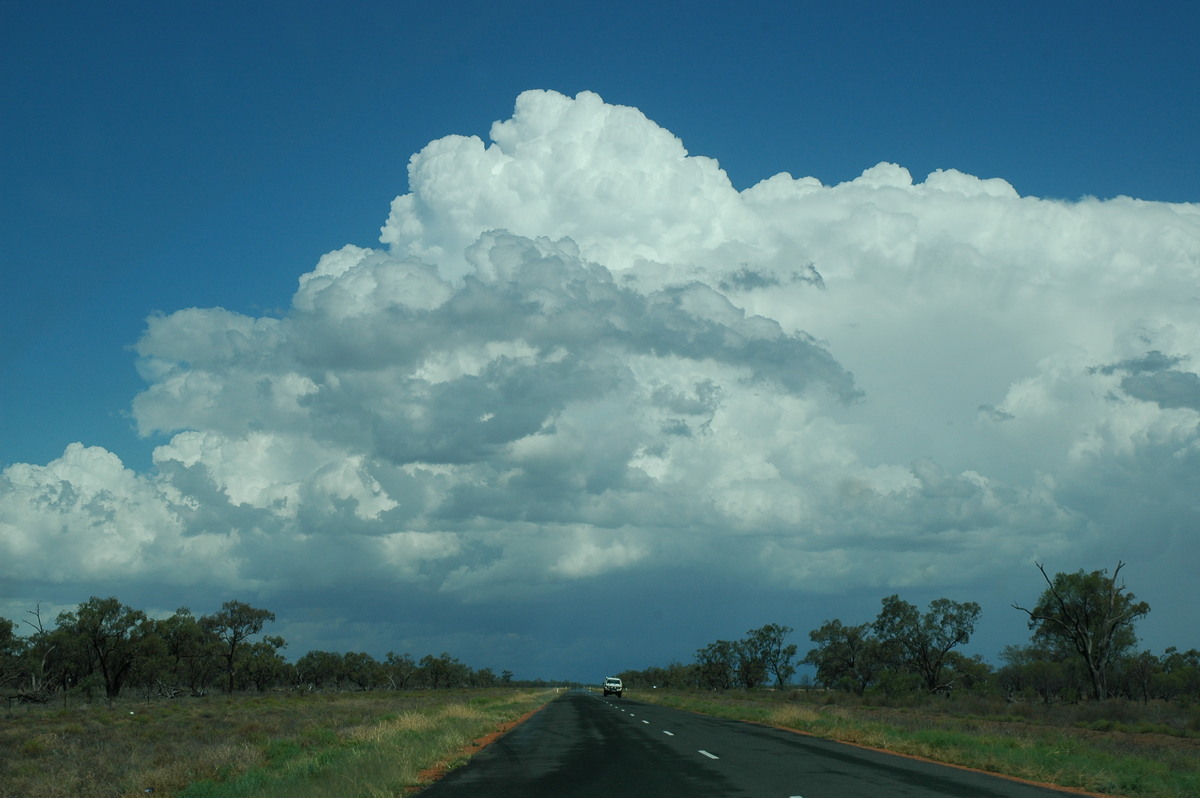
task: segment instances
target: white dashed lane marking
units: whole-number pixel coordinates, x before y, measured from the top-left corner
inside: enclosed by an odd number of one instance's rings
[[[711,760],[719,760],[718,756],[700,748],[697,752]],[[622,707],[606,702],[611,706],[618,709],[623,713],[628,714],[631,718],[636,716],[635,714]],[[673,737],[676,736],[672,731],[662,730],[663,734]],[[650,726],[650,721],[644,719],[640,722]],[[788,798],[803,798],[803,796],[797,795],[793,795]]]

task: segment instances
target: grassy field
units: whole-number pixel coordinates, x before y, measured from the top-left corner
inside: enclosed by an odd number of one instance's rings
[[[121,701],[110,707],[105,703],[13,707],[0,722],[0,798],[108,798],[148,794],[186,798],[240,798],[342,796],[403,796],[430,782],[436,771],[462,763],[488,738],[554,698],[555,691],[497,690],[244,695]],[[1138,798],[1193,798],[1200,795],[1200,709],[1112,702],[1048,707],[972,698],[912,701],[902,706],[877,706],[844,694],[808,692],[700,693],[655,690],[627,692],[627,697],[703,713],[784,727],[824,737],[1100,794]]]
[[[114,703],[12,707],[0,722],[0,798],[108,798],[148,794],[194,798],[345,796],[401,796],[430,781],[432,772],[464,761],[483,739],[538,708],[555,696],[555,692],[494,688],[489,690],[211,696],[202,698],[123,700]]]
[[[1009,704],[1000,700],[930,698],[904,706],[873,706],[846,694],[800,692],[708,693],[644,690],[626,694],[631,698],[707,714],[793,729],[822,737],[1098,794],[1136,798],[1194,798],[1200,795],[1200,714],[1197,710],[1164,705],[1111,702],[1051,707]]]

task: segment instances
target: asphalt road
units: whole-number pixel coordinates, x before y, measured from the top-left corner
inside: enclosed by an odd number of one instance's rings
[[[422,793],[420,798],[567,798],[595,796],[599,798],[695,798],[702,796],[773,798],[893,798],[898,796],[928,798],[1040,798],[1069,794],[982,774],[899,757],[747,723],[724,720],[614,697],[602,698],[587,691],[566,693]]]

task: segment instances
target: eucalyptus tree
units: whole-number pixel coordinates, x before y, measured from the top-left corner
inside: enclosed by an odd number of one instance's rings
[[[1033,609],[1014,604],[1014,608],[1027,614],[1034,640],[1074,652],[1086,667],[1090,680],[1093,699],[1101,700],[1108,696],[1107,682],[1112,664],[1136,644],[1135,622],[1150,612],[1149,604],[1136,598],[1118,578],[1124,563],[1119,561],[1111,576],[1106,569],[1089,572],[1057,573],[1051,580],[1042,564],[1036,564],[1047,585]]]
[[[768,624],[757,629],[750,630],[747,637],[743,642],[744,647],[762,666],[765,672],[774,676],[776,688],[782,688],[795,673],[796,668],[792,661],[797,652],[797,645],[786,642],[787,637],[794,631],[792,627],[775,624]]]
[[[1008,644],[1001,650],[1000,659],[1005,663],[997,673],[997,683],[1011,701],[1019,696],[1031,697],[1035,696],[1048,705],[1064,695],[1072,686],[1072,670],[1065,665],[1058,653],[1043,645],[1024,645]]]
[[[748,638],[734,642],[736,654],[736,678],[741,687],[748,690],[753,690],[767,681],[768,675],[767,665],[753,640]]]
[[[884,656],[900,668],[918,674],[930,692],[949,690],[952,685],[943,680],[950,652],[955,648],[968,642],[981,612],[980,604],[973,602],[956,602],[946,598],[939,598],[930,602],[928,611],[922,614],[915,605],[902,600],[895,594],[882,599],[882,608],[872,626],[884,649]]]
[[[1161,659],[1161,671],[1152,678],[1155,695],[1161,698],[1170,699],[1183,695],[1200,698],[1200,650],[1192,649],[1182,653],[1174,646],[1166,648]]]
[[[288,682],[290,673],[293,669],[283,658],[279,651],[287,645],[283,637],[266,635],[263,639],[246,644],[240,656],[241,663],[240,670],[246,680],[253,684],[259,692],[264,692],[272,686]]]
[[[332,687],[339,690],[346,676],[344,671],[345,661],[341,654],[322,650],[310,650],[300,657],[295,664],[295,673],[298,680],[313,689]]]
[[[17,683],[21,677],[23,672],[22,656],[25,649],[24,641],[15,634],[15,624],[9,619],[0,617],[0,688]]]
[[[870,624],[848,626],[838,619],[832,619],[808,634],[815,647],[809,650],[802,661],[817,668],[817,681],[826,687],[846,690],[861,695],[873,684],[884,667],[879,639],[872,633]]]
[[[698,675],[701,685],[710,689],[728,689],[734,686],[739,671],[739,655],[737,643],[725,640],[718,640],[697,651],[696,655]]]
[[[470,674],[470,668],[444,651],[440,656],[426,655],[420,660],[418,669],[415,677],[421,685],[434,689],[444,689],[463,685],[468,681]]]
[[[92,663],[103,679],[107,696],[111,699],[117,697],[135,665],[140,660],[153,655],[162,644],[161,640],[154,632],[154,623],[143,612],[124,605],[114,597],[104,598],[93,597],[79,605],[76,611],[60,613],[57,620],[58,631],[82,644],[92,657]]]
[[[392,689],[404,689],[408,687],[419,667],[410,654],[399,654],[389,651],[384,662],[385,678]],[[505,671],[509,676],[507,681],[511,681],[511,672]]]
[[[261,632],[266,622],[275,620],[275,614],[268,610],[256,608],[240,601],[232,600],[224,603],[219,611],[211,615],[203,616],[200,620],[201,627],[212,633],[220,642],[220,654],[224,661],[227,680],[227,692],[232,693],[234,689],[238,650],[247,639]]]
[[[382,683],[386,680],[385,666],[381,665],[374,657],[365,652],[351,652],[343,653],[342,672],[346,679],[356,686],[359,690],[369,690]]]
[[[163,678],[169,678],[171,689],[184,685],[193,695],[204,694],[222,670],[221,642],[212,630],[204,627],[188,608],[182,606],[172,615],[157,622],[156,631],[165,644]]]

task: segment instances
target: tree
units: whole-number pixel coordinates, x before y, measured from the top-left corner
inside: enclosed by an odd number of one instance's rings
[[[881,648],[878,639],[871,634],[870,624],[847,626],[837,619],[826,622],[819,628],[810,632],[809,637],[817,645],[807,653],[802,662],[816,666],[818,682],[827,687],[848,690],[860,695],[874,682],[883,667]]]
[[[227,679],[227,692],[233,693],[235,685],[236,658],[239,646],[251,636],[260,633],[266,621],[275,621],[275,614],[267,610],[254,608],[247,604],[237,601],[228,601],[223,604],[221,610],[210,616],[203,616],[200,622],[202,627],[216,636],[221,643],[221,656],[225,660]]]
[[[484,667],[473,672],[471,676],[472,687],[487,688],[496,686],[498,682],[498,678],[490,667]]]
[[[1125,694],[1132,699],[1139,698],[1144,704],[1150,701],[1152,685],[1155,678],[1162,670],[1162,662],[1148,650],[1134,655],[1123,657],[1121,661]]]
[[[90,673],[90,657],[76,637],[61,629],[47,630],[42,621],[40,603],[27,612],[34,619],[22,621],[34,631],[25,641],[22,658],[21,677],[27,677],[26,686],[20,689],[18,694],[22,701],[44,701],[49,699],[51,683],[57,682],[66,688],[75,674],[67,672],[64,655],[69,648],[73,654],[83,653],[72,658],[76,663],[83,662],[81,669],[83,674]]]
[[[65,612],[58,616],[58,628],[83,643],[91,654],[104,682],[106,694],[109,698],[116,698],[135,663],[150,654],[152,645],[160,642],[153,632],[153,622],[142,612],[122,604],[114,597],[104,599],[93,597],[80,605],[75,613]]]
[[[22,656],[25,647],[23,641],[15,635],[15,624],[10,620],[0,617],[0,688],[18,682],[23,672],[22,661]]]
[[[205,629],[188,608],[182,606],[170,617],[157,621],[156,632],[164,642],[166,651],[164,672],[160,678],[170,682],[162,687],[169,692],[175,692],[184,686],[194,695],[203,695],[221,670],[220,642],[212,631]]]
[[[443,652],[440,656],[426,655],[421,660],[417,675],[419,680],[432,689],[450,688],[463,684],[467,679],[469,668],[447,652]]]
[[[884,648],[885,655],[896,665],[919,675],[930,692],[947,691],[953,682],[944,682],[942,678],[948,655],[952,649],[968,642],[981,611],[980,605],[974,602],[955,602],[945,598],[936,599],[930,603],[928,612],[921,616],[916,606],[902,600],[896,594],[883,599],[881,611],[873,626]]]
[[[278,652],[287,645],[283,637],[267,635],[261,640],[245,645],[239,657],[241,662],[240,670],[259,692],[264,692],[271,686],[285,680],[290,667]]]
[[[342,672],[347,680],[354,684],[359,690],[368,690],[384,680],[384,667],[369,654],[365,652],[346,652],[342,658]]]
[[[306,683],[313,689],[318,689],[331,684],[335,689],[340,689],[341,682],[345,678],[344,669],[345,662],[341,654],[319,650],[310,650],[296,662],[296,675],[299,680]]]
[[[734,685],[738,670],[739,658],[736,643],[724,640],[719,640],[696,652],[699,679],[702,687],[725,690]]]
[[[666,666],[665,680],[661,686],[668,687],[689,687],[697,685],[697,666],[693,663],[685,664],[674,660]]]
[[[1069,683],[1069,673],[1055,653],[1044,646],[1024,645],[1005,645],[999,657],[1006,663],[997,674],[999,687],[1004,691],[1009,700],[1019,697],[1031,698],[1035,695],[1048,705],[1067,688]]]
[[[387,680],[392,689],[405,689],[418,669],[417,664],[409,654],[398,654],[389,651],[386,656],[384,664]],[[511,672],[505,671],[508,676],[507,680],[511,682]]]
[[[948,676],[947,680],[955,685],[955,689],[970,691],[976,694],[986,694],[994,692],[997,686],[996,674],[994,668],[983,660],[982,656],[977,654],[969,657],[958,652],[950,651],[947,656],[944,666]]]
[[[1175,647],[1167,647],[1161,659],[1161,671],[1152,678],[1154,692],[1157,697],[1169,699],[1182,695],[1200,696],[1200,651],[1193,649],[1182,653]]]
[[[744,644],[754,659],[761,663],[766,672],[774,676],[777,689],[782,687],[794,675],[796,667],[791,663],[797,652],[797,646],[793,644],[785,644],[786,637],[794,631],[791,627],[774,624],[768,624],[758,629],[750,630]]]
[[[1119,561],[1110,578],[1106,569],[1091,572],[1059,573],[1051,580],[1042,564],[1036,564],[1048,586],[1032,610],[1013,603],[1013,607],[1027,614],[1034,639],[1071,650],[1082,660],[1090,678],[1093,698],[1101,701],[1108,696],[1107,682],[1110,667],[1117,657],[1135,645],[1134,623],[1150,611],[1149,605],[1136,599],[1117,578],[1125,563]]]
[[[736,674],[738,683],[745,689],[752,690],[765,682],[768,675],[767,665],[752,640],[745,639],[734,642],[734,648],[736,655]]]
[[[57,683],[65,690],[74,687],[83,687],[90,700],[92,689],[103,681],[96,671],[95,655],[88,639],[75,628],[61,625],[49,630],[44,627],[41,617],[41,608],[39,604],[27,613],[34,618],[23,622],[34,630],[27,642],[26,659],[29,689],[27,693],[34,696],[48,697],[50,686]],[[73,618],[73,614],[61,613],[58,619]]]

